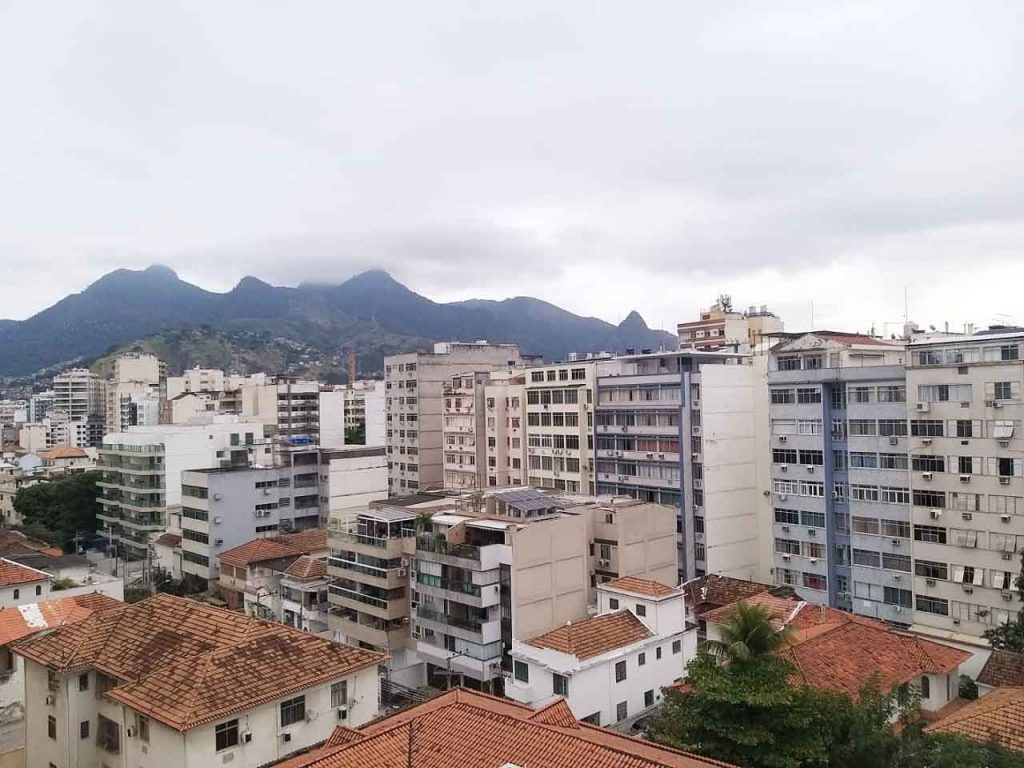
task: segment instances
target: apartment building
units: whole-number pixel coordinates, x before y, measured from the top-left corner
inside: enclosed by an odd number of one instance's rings
[[[761,539],[766,537],[760,524],[767,509],[761,491],[767,480],[767,462],[759,445],[767,430],[767,402],[762,361],[734,353],[681,351],[624,356],[597,379],[595,429],[596,493],[624,495],[675,507],[678,515],[677,528],[679,579],[684,580],[708,573],[755,579],[761,575]]]
[[[594,500],[529,489],[518,489],[463,496],[446,509],[434,512],[416,540],[413,630],[418,656],[427,663],[427,678],[446,684],[454,673],[465,684],[500,693],[504,684],[503,675],[511,671],[510,647],[513,639],[527,639],[587,616],[587,606],[596,603],[596,585],[632,574],[675,584],[677,569],[674,530],[675,514],[671,508],[628,499]]]
[[[563,697],[575,717],[595,725],[610,725],[639,717],[661,702],[662,690],[684,677],[687,664],[697,655],[696,625],[686,625],[682,588],[634,577],[626,577],[598,586],[597,615],[566,624],[525,642],[514,640],[511,654],[513,669],[506,686],[507,697],[539,709]]]
[[[1022,431],[1024,367],[1024,329],[997,327],[967,335],[911,338],[908,350],[907,382],[911,452],[910,476],[914,546],[914,622],[920,628],[974,637],[1016,615],[1014,580],[1019,572],[1019,554],[1024,548],[1024,435]]]
[[[365,436],[363,443],[368,446],[385,445],[385,395],[384,382],[371,380],[359,380],[350,385],[334,388],[342,393],[345,430],[354,430],[363,428]]]
[[[296,629],[167,594],[159,594],[144,601],[103,611],[20,642],[15,652],[24,660],[27,766],[98,766],[185,767],[230,764],[248,768],[269,764],[325,741],[337,724],[356,727],[377,717],[381,654],[338,644]]]
[[[383,445],[371,446],[356,445],[332,449],[320,448],[320,471],[321,519],[324,526],[330,518],[347,521],[353,519],[356,512],[365,508],[372,503],[386,499],[388,495],[388,473],[386,452]]]
[[[107,432],[120,432],[130,426],[153,426],[160,423],[163,406],[161,383],[166,380],[166,365],[153,355],[131,354],[115,359],[113,380],[106,384],[106,414],[105,419]]]
[[[56,393],[52,389],[44,392],[34,394],[30,397],[28,406],[27,419],[28,422],[38,423],[44,418],[49,410],[54,407],[54,403],[56,398]]]
[[[164,531],[168,525],[168,508],[181,506],[183,499],[182,474],[184,470],[208,467],[247,466],[253,463],[270,464],[269,446],[263,438],[263,424],[242,422],[233,416],[211,417],[206,424],[131,427],[126,432],[108,434],[100,447],[98,469],[104,474],[99,482],[101,511],[97,516],[101,526],[100,531],[130,559],[142,559],[147,556],[152,535]]]
[[[458,374],[471,371],[484,371],[516,368],[520,363],[521,356],[517,346],[508,344],[490,344],[482,341],[474,343],[437,343],[431,353],[409,353],[385,358],[385,436],[389,465],[389,492],[394,497],[442,487],[444,483],[444,388]]]
[[[487,462],[485,428],[485,387],[488,380],[488,371],[460,373],[444,385],[443,428],[444,488],[452,490],[481,488],[487,484],[485,468]]]
[[[292,445],[274,445],[273,463],[265,466],[231,466],[186,470],[181,473],[181,572],[202,584],[219,578],[220,562],[219,555],[257,537],[321,527],[320,474],[319,449]]]
[[[681,323],[677,327],[680,349],[688,348],[702,350],[730,349],[737,352],[752,352],[762,348],[770,337],[783,331],[783,321],[763,304],[759,307],[751,306],[744,312],[733,310],[731,297],[723,294],[719,296],[714,305],[701,311],[699,320]]]
[[[527,474],[527,458],[525,372],[496,371],[490,374],[484,389],[484,401],[486,412],[484,440],[485,438],[486,486],[491,487],[518,486],[526,484]]]
[[[527,485],[583,494],[594,494],[594,469],[593,458],[595,390],[598,377],[604,372],[614,370],[617,364],[611,357],[528,368],[525,377],[527,460]]]
[[[771,457],[774,582],[793,587],[806,600],[909,625],[912,603],[910,504],[904,344],[856,334],[813,332],[786,339],[772,348],[768,372],[771,426]]]
[[[105,401],[106,382],[98,375],[86,369],[75,368],[66,371],[54,377],[53,382],[54,395],[52,408],[63,411],[72,421],[84,421],[91,417],[104,419],[106,400]]]

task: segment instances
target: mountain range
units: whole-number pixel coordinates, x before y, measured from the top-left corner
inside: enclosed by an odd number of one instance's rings
[[[141,270],[118,269],[102,277],[79,293],[73,294],[24,321],[0,320],[0,376],[24,376],[62,365],[91,360],[124,347],[138,346],[150,337],[195,339],[197,333],[215,334],[222,345],[244,334],[250,347],[254,338],[313,351],[328,359],[356,350],[362,372],[381,371],[384,354],[428,349],[433,341],[486,339],[493,342],[516,342],[523,352],[542,355],[546,361],[562,359],[570,352],[621,352],[628,348],[675,348],[675,335],[648,328],[642,317],[634,310],[617,326],[593,317],[582,317],[535,298],[519,297],[496,301],[482,299],[440,304],[412,291],[381,270],[366,271],[338,285],[303,284],[296,287],[276,287],[253,277],[245,277],[228,293],[211,292],[180,279],[174,271],[161,265]],[[210,364],[198,354],[178,351],[172,367]]]

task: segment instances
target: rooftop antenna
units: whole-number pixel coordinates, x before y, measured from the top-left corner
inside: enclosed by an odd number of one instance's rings
[[[909,306],[908,291],[908,287],[905,283],[904,290],[904,325],[906,326],[909,322]]]
[[[814,319],[814,305],[813,300],[810,303],[810,330],[815,330]]]

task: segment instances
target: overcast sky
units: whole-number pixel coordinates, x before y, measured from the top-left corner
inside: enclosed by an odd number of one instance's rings
[[[727,291],[738,305],[770,304],[793,330],[815,326],[893,331],[903,316],[906,285],[911,317],[924,324],[1024,321],[1024,4],[1019,1],[667,2],[482,1],[384,2],[64,0],[0,0],[0,317],[25,318],[114,268],[163,263],[206,288],[225,291],[247,273],[276,284],[338,280],[378,266],[436,300],[533,295],[616,323],[636,307],[652,326],[673,327]]]

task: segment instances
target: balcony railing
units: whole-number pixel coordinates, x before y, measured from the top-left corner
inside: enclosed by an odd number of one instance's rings
[[[399,540],[405,538],[410,538],[415,535],[414,531],[404,529],[396,532],[384,538],[362,533],[350,531],[334,531],[334,535],[341,541],[349,541],[379,548],[387,548],[389,541]]]
[[[418,536],[416,544],[417,550],[425,551],[473,560],[480,560],[480,547],[471,545],[450,543],[446,539],[429,536]]]
[[[417,583],[426,586],[479,597],[481,594],[481,589],[480,585],[470,583],[462,581],[455,581],[425,574],[417,573]]]
[[[418,618],[468,630],[473,632],[480,633],[483,627],[483,621],[466,618],[453,617],[443,613],[429,609],[420,607],[416,611],[416,617]]]
[[[341,587],[336,585],[330,585],[329,589],[331,593],[339,597],[356,601],[368,605],[383,609],[388,609],[388,601]]]

